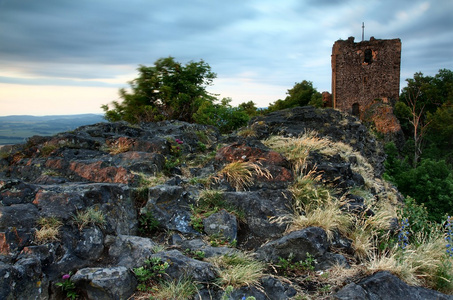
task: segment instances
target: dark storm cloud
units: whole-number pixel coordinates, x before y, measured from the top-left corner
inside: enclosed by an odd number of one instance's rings
[[[451,13],[453,9],[453,1],[447,0],[431,1],[367,1],[313,0],[307,1],[289,0],[281,1],[235,0],[231,1],[131,0],[125,1],[103,0],[0,0],[0,77],[0,82],[32,83],[34,75],[36,83],[49,84],[52,78],[56,79],[55,84],[79,85],[81,80],[88,85],[95,85],[103,78],[114,78],[132,70],[139,64],[151,65],[159,57],[175,56],[177,60],[184,62],[203,59],[222,77],[247,76],[247,80],[254,80],[263,84],[280,85],[290,88],[293,83],[307,79],[323,90],[330,89],[330,60],[331,48],[336,39],[356,36],[356,41],[360,39],[362,22],[365,22],[365,33],[367,38],[372,35],[378,38],[401,38],[403,45],[403,66],[415,71],[427,69],[453,68],[450,57],[453,44]]]
[[[231,1],[226,4],[214,5],[212,1],[193,1],[189,3],[178,1],[130,1],[126,2],[104,1],[58,1],[6,1],[0,14],[0,57],[6,59],[43,62],[47,61],[77,63],[104,63],[108,64],[137,63],[150,59],[153,54],[166,51],[171,52],[182,52],[186,46],[196,47],[189,42],[198,36],[202,36],[238,19],[252,17],[243,6],[238,10],[235,2]]]

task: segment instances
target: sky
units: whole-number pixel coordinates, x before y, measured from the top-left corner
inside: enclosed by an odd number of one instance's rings
[[[136,78],[138,65],[152,66],[157,59],[170,56],[182,63],[204,60],[218,76],[207,90],[220,98],[231,97],[233,105],[252,100],[259,107],[265,107],[279,99],[285,99],[287,90],[303,80],[311,81],[318,92],[331,91],[331,54],[334,41],[354,36],[356,42],[361,41],[363,21],[366,41],[372,36],[378,39],[400,38],[402,42],[401,89],[405,84],[405,78],[413,78],[414,72],[421,72],[426,76],[433,76],[441,69],[453,69],[453,0],[367,0],[169,0],[0,0],[0,115],[63,115],[85,113],[102,113],[101,105],[119,100],[118,89],[128,87],[128,82]]]

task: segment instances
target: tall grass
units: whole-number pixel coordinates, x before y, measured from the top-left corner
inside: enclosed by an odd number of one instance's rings
[[[326,232],[329,240],[333,238],[335,231],[342,233],[346,233],[351,225],[351,216],[347,213],[342,211],[341,208],[345,203],[333,196],[331,189],[319,183],[321,176],[314,171],[316,170],[311,170],[305,175],[300,175],[289,189],[292,193],[293,197],[292,206],[292,214],[286,215],[273,219],[273,222],[288,224],[288,231],[300,230],[307,227],[314,226],[323,228]]]
[[[312,130],[313,131],[307,131],[303,134],[298,137],[291,137],[273,136],[262,142],[267,146],[278,152],[284,154],[288,160],[292,162],[295,173],[301,173],[306,167],[306,160],[310,152],[314,150],[319,150],[328,146],[330,142],[326,139],[319,138],[316,131]]]

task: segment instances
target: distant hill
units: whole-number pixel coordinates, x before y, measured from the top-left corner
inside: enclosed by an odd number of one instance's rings
[[[80,114],[76,115],[62,115],[40,116],[20,115],[0,116],[0,145],[15,144],[25,142],[26,138],[36,135],[46,136],[50,136],[60,132],[69,131],[81,126],[86,125],[93,124],[105,121],[102,115],[94,114]]]

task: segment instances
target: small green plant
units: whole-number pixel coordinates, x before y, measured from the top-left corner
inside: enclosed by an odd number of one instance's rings
[[[40,151],[41,156],[48,157],[57,147],[56,145],[48,144],[42,147]]]
[[[158,228],[160,224],[158,220],[154,217],[152,212],[148,211],[147,213],[141,214],[138,220],[139,224],[138,229],[140,233],[144,234],[148,234],[153,232]]]
[[[322,294],[326,294],[330,292],[332,287],[331,285],[327,284],[318,289],[318,293],[319,292]]]
[[[195,131],[195,133],[197,136],[200,142],[204,143],[205,144],[209,143],[210,141],[210,140],[205,131],[197,130],[199,131]]]
[[[163,262],[160,258],[156,257],[152,257],[144,261],[146,265],[136,268],[134,268],[133,271],[138,280],[138,284],[137,289],[140,291],[150,291],[152,285],[156,282],[160,281],[165,273],[169,266],[168,262]]]
[[[167,138],[167,140],[170,144],[170,151],[171,155],[175,157],[179,157],[181,155],[182,149],[182,144],[184,144],[185,143],[181,140],[177,139]]]
[[[103,227],[106,222],[103,212],[98,209],[94,207],[90,207],[84,211],[77,211],[76,215],[73,216],[73,220],[80,230],[90,225],[98,226]]]
[[[190,225],[197,231],[201,233],[203,233],[204,227],[203,221],[203,217],[197,214],[198,215],[192,215],[191,218]]]
[[[221,300],[228,300],[229,298],[229,297],[234,290],[233,286],[229,285],[225,288],[224,293],[224,295],[223,293]]]
[[[71,299],[76,299],[78,298],[78,294],[76,292],[75,288],[75,284],[70,280],[71,276],[71,273],[67,274],[64,274],[62,277],[63,281],[61,282],[56,283],[56,286],[60,287],[65,294],[66,294],[66,298]]]
[[[55,177],[61,176],[61,174],[54,170],[44,170],[42,173],[42,175],[48,176]]]
[[[307,251],[305,261],[300,261],[294,262],[294,255],[292,254],[291,253],[287,259],[279,257],[279,262],[277,266],[280,271],[286,276],[290,275],[291,274],[299,275],[308,271],[313,271],[315,268],[316,259],[309,253]]]
[[[187,249],[183,252],[188,255],[189,255],[198,260],[203,260],[205,257],[205,252],[201,250],[193,250]]]
[[[199,141],[197,143],[197,147],[200,151],[204,152],[208,149],[207,148],[206,144],[203,143]]]

